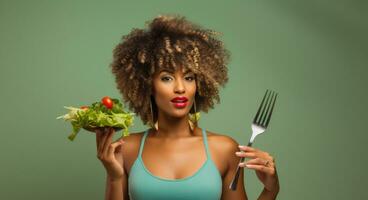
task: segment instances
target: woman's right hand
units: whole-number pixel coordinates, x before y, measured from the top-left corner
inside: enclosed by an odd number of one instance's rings
[[[115,132],[114,128],[109,127],[107,128],[97,128],[93,131],[96,133],[97,153],[98,158],[102,163],[111,181],[112,180],[118,180],[122,178],[125,173],[124,172],[123,164],[124,164],[122,153],[122,150],[124,142],[122,138],[121,138],[114,142],[112,142],[112,138]]]

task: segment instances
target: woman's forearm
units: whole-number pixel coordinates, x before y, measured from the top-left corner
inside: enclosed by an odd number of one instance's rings
[[[110,179],[110,178],[107,174],[106,183],[105,200],[126,200],[124,199],[123,198],[124,194],[123,193],[122,185],[123,181],[122,179],[114,180]]]
[[[265,187],[262,192],[258,198],[258,200],[276,200],[277,194],[278,196],[278,192],[279,191],[275,192],[268,191]]]

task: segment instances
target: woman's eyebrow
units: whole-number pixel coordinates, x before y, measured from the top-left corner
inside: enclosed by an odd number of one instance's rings
[[[169,69],[164,69],[160,71],[160,73],[165,72],[172,74],[174,73],[174,71]],[[192,72],[189,70],[185,70],[184,73],[184,75]]]

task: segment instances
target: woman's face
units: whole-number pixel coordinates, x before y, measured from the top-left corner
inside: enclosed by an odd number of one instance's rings
[[[170,71],[167,69],[162,70],[154,74],[153,81],[153,94],[159,113],[174,117],[183,117],[189,113],[190,109],[193,104],[195,96],[196,90],[196,86],[195,77],[194,73],[193,73],[188,70],[180,67],[177,71]]]

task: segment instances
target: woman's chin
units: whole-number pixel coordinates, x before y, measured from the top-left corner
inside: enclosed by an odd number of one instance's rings
[[[187,117],[189,111],[185,110],[187,109],[181,109],[183,110],[178,110],[174,111],[169,114],[171,117],[176,118],[178,119]]]

